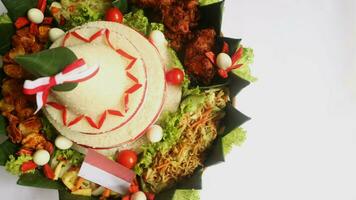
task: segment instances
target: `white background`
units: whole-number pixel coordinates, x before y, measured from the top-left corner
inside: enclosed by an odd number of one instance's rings
[[[207,170],[204,176],[204,190],[202,194],[202,200],[238,200],[356,200],[356,59],[352,58],[356,48],[356,5],[354,0],[227,0],[224,21],[223,31],[225,35],[243,38],[243,43],[254,48],[255,54],[254,74],[259,77],[259,81],[246,89],[238,97],[239,108],[254,119],[244,126],[248,131],[248,139],[242,148],[235,149],[227,158],[227,162]],[[29,189],[14,185],[17,180],[0,169],[0,187],[1,199],[14,200],[40,200],[57,199],[56,191]]]

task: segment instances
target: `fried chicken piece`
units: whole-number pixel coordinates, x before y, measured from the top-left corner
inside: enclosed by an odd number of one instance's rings
[[[197,55],[201,55],[206,53],[207,52],[211,51],[215,43],[215,41],[216,33],[214,29],[204,29],[196,33],[194,40],[191,41],[187,46],[185,54],[185,59],[189,59],[194,57]]]
[[[42,125],[41,121],[38,117],[34,116],[33,116],[20,123],[18,127],[20,131],[23,135],[27,135],[31,133],[39,133],[42,127]]]
[[[3,81],[2,88],[2,95],[5,97],[10,96],[14,98],[19,97],[17,96],[23,95],[22,91],[23,85],[23,81],[15,79],[7,79]]]
[[[23,136],[17,127],[18,126],[14,123],[10,123],[10,124],[7,128],[8,135],[11,141],[16,144],[21,143],[21,142],[23,138]]]
[[[11,49],[9,53],[9,57],[13,60],[16,59],[14,58],[21,55],[25,55],[26,52],[23,46],[21,45],[16,46],[15,48]]]
[[[186,65],[187,71],[188,74],[197,81],[206,85],[210,84],[211,81],[214,77],[216,73],[216,70],[214,66],[210,61],[205,55],[198,55],[188,60],[190,61],[185,64]]]
[[[20,66],[17,64],[6,64],[8,65],[4,65],[3,69],[6,75],[12,78],[17,79],[21,79],[25,78],[27,74],[25,70]]]
[[[203,84],[207,85],[211,82],[214,77],[216,73],[215,67],[206,56],[205,53],[212,50],[215,42],[216,33],[214,29],[203,29],[197,33],[194,39],[187,45],[185,53],[184,63],[187,69],[188,74],[199,82],[203,83]]]
[[[38,133],[31,133],[24,137],[22,141],[23,148],[32,149],[42,148],[40,147],[44,148],[47,142],[43,135],[42,135]]]
[[[3,99],[1,100],[0,101],[0,111],[3,112],[9,113],[13,111],[15,108],[12,104],[8,103]]]
[[[49,35],[50,26],[44,25],[43,26],[39,26],[38,31],[39,31],[38,34],[38,38],[41,43],[46,43],[48,41]]]
[[[177,51],[181,50],[182,46],[190,39],[191,35],[191,30],[197,25],[198,17],[198,0],[179,0],[181,1],[176,0],[176,1],[166,6],[162,6],[161,11],[162,9],[163,22],[167,28],[165,32],[167,37],[167,38],[171,40],[171,47]]]
[[[158,12],[162,15],[162,22],[166,27],[165,34],[167,38],[171,41],[170,46],[177,51],[181,50],[183,46],[191,37],[191,31],[197,26],[198,16],[198,8],[199,4],[198,0],[135,0],[134,3],[141,7],[148,8],[152,8]]]
[[[166,6],[170,5],[177,0],[135,0],[132,2],[136,4],[140,7],[148,8],[152,8],[158,10],[162,7],[160,6]]]

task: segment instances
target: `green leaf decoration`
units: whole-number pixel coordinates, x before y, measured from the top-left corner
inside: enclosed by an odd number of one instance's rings
[[[77,58],[75,54],[69,49],[64,47],[60,47],[56,48],[50,49],[33,54],[19,56],[15,58],[15,61],[23,67],[29,72],[37,77],[52,76],[60,72],[68,65],[74,62]],[[61,91],[69,91],[75,88],[79,84],[75,83],[67,83],[53,87],[54,90]]]
[[[0,44],[0,54],[3,55],[10,50],[11,46],[11,39],[13,35],[15,32],[15,30],[11,20],[7,14],[4,14],[0,16],[0,39],[1,37]]]
[[[221,33],[221,29],[223,16],[224,1],[221,1],[219,2],[207,5],[201,6],[199,7],[200,13],[199,28],[214,28],[217,34],[219,34]]]
[[[0,145],[0,166],[4,166],[9,158],[9,156],[14,154],[18,149],[18,147],[17,145],[12,143],[10,140],[7,140],[1,144]]]
[[[220,137],[218,137],[214,142],[213,146],[211,148],[209,152],[208,150],[208,156],[205,162],[205,167],[207,167],[215,165],[221,163],[225,161],[225,158],[223,153],[223,149],[222,138]]]
[[[6,129],[7,123],[6,119],[1,114],[0,116],[0,135],[6,135],[7,133]]]
[[[226,155],[231,152],[231,151],[234,146],[240,146],[245,142],[246,138],[246,132],[245,130],[241,128],[237,128],[226,135],[222,138],[223,150],[224,155]]]
[[[229,103],[227,104],[226,111],[226,115],[223,120],[224,121],[225,129],[225,134],[221,135],[223,136],[230,132],[236,128],[241,126],[243,124],[251,119],[252,118],[250,118],[241,112],[236,109],[231,103]]]
[[[120,11],[124,14],[126,14],[128,11],[128,4],[127,0],[114,0],[112,3],[112,5],[120,9]]]
[[[99,198],[97,197],[92,196],[90,197],[86,196],[74,195],[69,192],[66,190],[60,190],[58,191],[59,195],[59,200],[99,200]]]
[[[37,7],[38,0],[1,0],[4,5],[8,11],[8,14],[11,19],[15,22],[18,17],[26,16],[27,15],[27,11],[32,8]]]
[[[226,42],[227,43],[229,47],[229,51],[228,54],[232,57],[234,53],[235,53],[241,42],[241,39],[237,39],[225,37],[218,37],[216,41],[216,45],[218,48],[217,47],[217,52],[221,52],[223,48],[224,42]]]
[[[229,85],[230,97],[231,99],[237,96],[243,89],[249,85],[250,85],[250,82],[244,79],[239,77],[239,76],[234,73],[229,73],[229,76],[228,81]]]
[[[35,171],[35,173],[30,173],[21,175],[17,182],[18,185],[33,187],[39,188],[50,189],[64,190],[65,188],[65,187],[62,183],[58,181],[54,181],[47,178],[40,172],[39,171]]]

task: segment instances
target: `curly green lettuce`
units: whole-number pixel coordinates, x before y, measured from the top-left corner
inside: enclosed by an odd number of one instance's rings
[[[140,9],[138,9],[124,15],[124,18],[123,23],[141,33],[145,35],[151,34],[150,33],[151,31],[156,30],[164,31],[164,25],[160,23],[154,23],[156,22],[150,23],[148,19],[145,15],[144,10]]]
[[[237,64],[242,64],[242,67],[241,67],[232,71],[240,77],[250,82],[253,82],[257,80],[258,79],[253,76],[252,77],[250,66],[253,63],[254,59],[254,54],[253,49],[249,48],[243,48],[243,53],[241,58],[238,62]]]
[[[65,28],[68,29],[78,26],[79,26],[85,23],[93,21],[97,21],[103,18],[107,9],[111,6],[111,0],[61,0],[63,16],[67,21]]]
[[[246,132],[244,129],[240,128],[237,128],[235,129],[226,135],[222,138],[223,148],[224,155],[226,155],[229,153],[230,153],[234,146],[241,146],[244,142],[246,139]]]
[[[10,173],[14,175],[19,176],[22,174],[21,168],[22,164],[29,161],[33,159],[32,156],[26,155],[22,155],[16,158],[12,155],[10,155],[8,160],[5,165],[5,169]],[[32,173],[36,170],[30,170],[32,171],[28,171],[27,173]]]
[[[200,200],[200,198],[199,191],[195,190],[176,190],[173,197],[173,200]]]
[[[68,150],[56,150],[54,156],[55,159],[60,160],[67,160],[74,166],[79,166],[83,163],[84,159],[84,155],[76,151],[71,149],[66,149]]]
[[[149,23],[148,18],[144,15],[144,11],[141,9],[140,9],[136,11],[133,11],[125,15],[124,14],[124,18],[123,23],[136,30],[144,34],[145,35],[147,35]]]
[[[11,19],[10,18],[7,14],[1,14],[0,17],[0,24],[7,24],[12,23]]]

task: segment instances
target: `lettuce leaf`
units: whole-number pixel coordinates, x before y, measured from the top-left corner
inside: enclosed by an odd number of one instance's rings
[[[216,3],[223,1],[221,0],[199,0],[199,4],[200,6],[204,6]]]
[[[61,160],[68,160],[71,164],[75,166],[79,166],[83,163],[84,159],[84,155],[72,149],[62,150],[58,150],[60,149],[56,150],[54,155],[54,159]]]
[[[163,32],[164,30],[164,25],[160,23],[154,23],[156,22],[150,23],[148,19],[145,15],[144,10],[140,9],[133,11],[124,15],[124,18],[123,23],[141,33],[147,36],[149,34],[154,30],[159,30]]]
[[[199,191],[195,190],[176,190],[175,192],[172,200],[200,200],[200,198]]]
[[[145,35],[147,35],[149,23],[148,18],[144,15],[144,11],[142,9],[138,9],[140,10],[133,11],[125,15],[124,14],[124,18],[123,23],[136,30],[140,32]]]
[[[244,142],[246,139],[246,131],[242,128],[237,128],[235,129],[226,135],[222,138],[223,148],[224,155],[225,155],[229,154],[234,146],[241,146]]]
[[[20,156],[16,158],[12,155],[10,155],[8,160],[5,165],[5,169],[10,173],[14,175],[19,176],[22,174],[21,168],[22,164],[28,161],[32,160],[32,156],[26,155],[20,155]],[[27,173],[32,173],[36,170],[32,170]]]
[[[243,66],[237,69],[233,70],[233,74],[234,73],[240,77],[250,82],[254,82],[258,79],[253,76],[252,77],[250,66],[253,63],[254,59],[254,54],[253,49],[249,48],[243,48],[243,54],[241,58],[238,62],[237,64],[243,64]]]
[[[88,1],[84,0],[61,0],[62,8],[63,15],[67,22],[63,28],[67,30],[77,26],[79,26],[85,23],[93,21],[97,21],[103,18],[107,9],[112,5],[110,0],[92,0]]]

